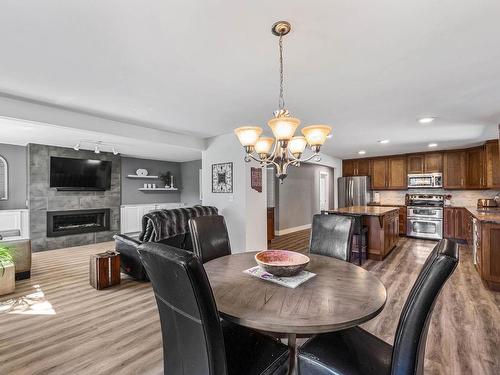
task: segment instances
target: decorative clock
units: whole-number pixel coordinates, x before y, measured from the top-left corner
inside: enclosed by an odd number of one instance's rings
[[[212,164],[212,193],[233,193],[233,162],[228,162],[226,163]]]

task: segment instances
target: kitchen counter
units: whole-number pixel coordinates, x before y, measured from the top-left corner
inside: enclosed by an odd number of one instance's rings
[[[445,207],[459,208],[463,208],[470,212],[478,221],[489,223],[500,224],[500,208],[484,210],[480,210],[476,207],[472,206],[461,207],[453,206],[447,206]]]
[[[368,231],[367,236],[367,247],[366,251],[368,258],[376,260],[382,260],[392,251],[397,244],[399,237],[399,207],[361,206],[354,206],[325,211],[328,213],[350,216],[357,216],[361,217],[362,225],[367,227]],[[359,236],[356,236],[353,242],[353,251],[357,251]]]
[[[334,213],[341,213],[353,215],[370,216],[383,216],[389,213],[394,212],[399,212],[399,207],[371,206],[353,206],[349,207],[340,208],[335,210],[330,210],[327,212]]]

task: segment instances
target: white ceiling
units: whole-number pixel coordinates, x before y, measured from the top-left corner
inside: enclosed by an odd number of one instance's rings
[[[170,0],[133,1],[128,0],[88,1],[39,0],[35,2],[3,1],[0,10],[0,92],[146,127],[201,137],[226,133],[243,124],[265,124],[278,103],[277,39],[269,32],[272,23],[282,18],[292,22],[293,31],[285,40],[287,108],[305,124],[324,123],[334,126],[333,137],[324,148],[325,153],[343,158],[356,156],[359,149],[367,150],[367,156],[424,150],[429,142],[438,142],[440,148],[463,146],[497,136],[496,124],[500,123],[500,2],[496,0],[343,1],[339,0],[212,1]],[[426,114],[439,117],[432,125],[422,126],[415,119]],[[388,145],[378,145],[377,139],[391,139]]]

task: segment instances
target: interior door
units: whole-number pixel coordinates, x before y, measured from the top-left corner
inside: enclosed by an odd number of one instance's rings
[[[324,172],[320,172],[319,177],[319,205],[320,211],[327,210],[329,209],[329,201],[328,197],[329,193],[328,182],[328,173]]]

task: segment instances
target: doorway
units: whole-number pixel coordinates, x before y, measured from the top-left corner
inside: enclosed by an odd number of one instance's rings
[[[329,175],[327,172],[321,171],[319,174],[319,206],[320,212],[329,209],[329,185],[328,187],[329,179]]]

